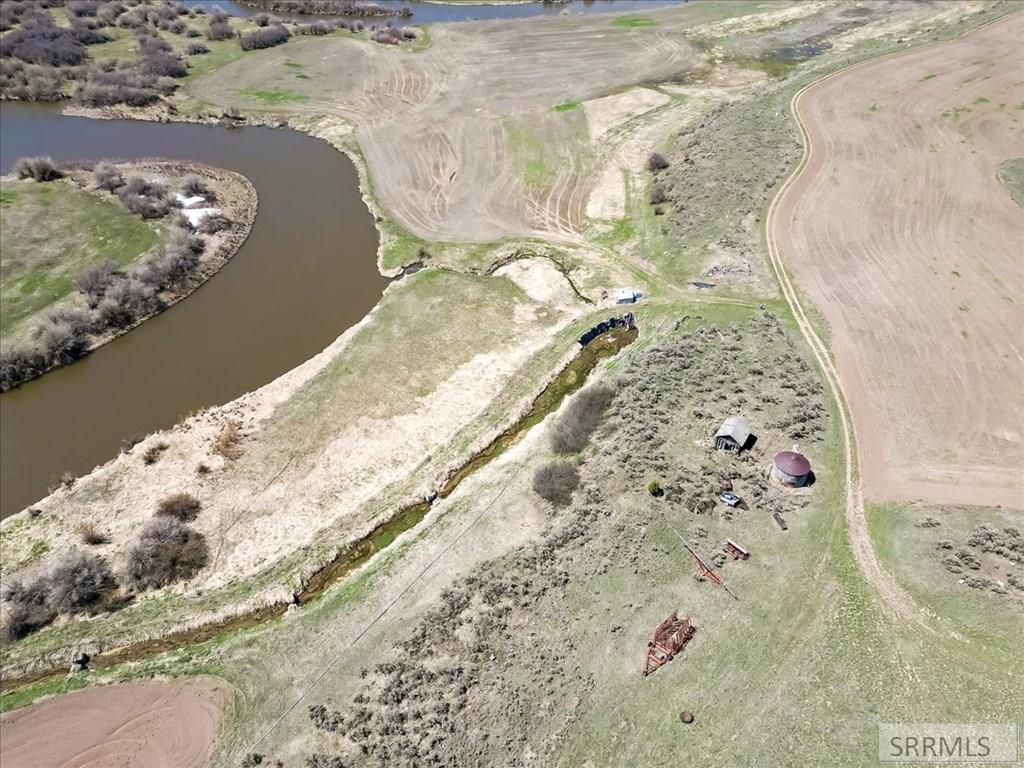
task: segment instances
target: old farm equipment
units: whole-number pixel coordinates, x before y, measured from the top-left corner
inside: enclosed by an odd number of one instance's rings
[[[684,547],[691,555],[694,559],[698,567],[698,577],[707,579],[722,587],[729,595],[738,600],[738,598],[724,583],[722,579],[716,571],[706,562],[699,555],[686,541],[678,532],[673,529],[674,532],[681,541]]]
[[[731,539],[727,539],[723,547],[724,551],[735,559],[745,560],[749,558],[749,552],[743,547]]]
[[[656,628],[647,646],[643,675],[646,676],[670,661],[683,649],[696,632],[696,627],[692,625],[689,618],[678,619],[678,611],[673,611],[671,615]]]

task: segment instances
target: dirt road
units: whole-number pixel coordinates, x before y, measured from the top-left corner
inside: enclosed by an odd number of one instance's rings
[[[1024,215],[995,176],[998,163],[1024,153],[1019,112],[1024,93],[1019,50],[1024,18],[1019,14],[962,39],[855,67],[810,87],[795,100],[810,155],[775,207],[770,235],[797,280],[831,325],[835,363],[855,421],[866,494],[874,498],[1024,507],[1024,346],[1023,263]]]

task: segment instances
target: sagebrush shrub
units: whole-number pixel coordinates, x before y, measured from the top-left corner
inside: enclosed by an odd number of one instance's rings
[[[600,424],[604,412],[614,397],[614,391],[610,386],[603,384],[595,384],[576,395],[568,404],[553,426],[551,434],[551,445],[554,452],[561,454],[572,454],[581,451],[586,445],[592,434]]]
[[[566,506],[571,502],[572,494],[580,482],[577,468],[572,464],[565,462],[555,462],[541,466],[536,472],[533,479],[533,490],[540,496],[558,507]]]
[[[50,157],[38,156],[34,157],[24,157],[16,161],[14,168],[15,172],[19,179],[31,179],[41,182],[51,181],[61,178],[62,174]]]
[[[148,521],[136,540],[129,546],[122,581],[127,588],[137,591],[162,587],[177,581],[190,578],[207,564],[208,552],[204,536],[172,516],[157,516]]]
[[[174,517],[183,522],[191,522],[197,517],[202,507],[201,502],[191,494],[180,492],[167,497],[158,502],[157,515]]]

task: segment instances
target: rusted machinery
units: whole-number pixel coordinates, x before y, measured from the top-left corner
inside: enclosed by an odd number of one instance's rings
[[[745,560],[749,558],[749,552],[740,545],[731,539],[727,539],[723,547],[724,551],[735,559]]]
[[[679,532],[672,529],[680,540],[684,547],[694,559],[698,567],[698,578],[705,578],[717,584],[731,596],[738,601],[738,598],[728,587],[717,572],[689,545]]]
[[[665,664],[673,660],[674,656],[682,650],[696,632],[696,628],[690,621],[689,617],[678,619],[678,611],[673,611],[671,615],[656,628],[647,646],[643,676],[648,675]]]

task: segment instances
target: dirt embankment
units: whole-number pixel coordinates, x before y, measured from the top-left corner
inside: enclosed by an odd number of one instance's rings
[[[153,682],[92,688],[46,700],[0,720],[4,736],[0,741],[0,759],[6,768],[82,768],[86,766],[116,766],[120,768],[200,768],[205,764],[219,729],[225,707],[230,701],[229,689],[222,682],[209,677],[179,682]]]
[[[831,326],[836,364],[853,412],[866,492],[875,498],[1024,506],[1024,405],[1020,397],[1024,366],[1020,336],[1024,315],[1017,290],[1024,280],[1019,251],[1024,238],[1024,218],[996,175],[1000,163],[1021,153],[1015,108],[1024,98],[1018,63],[1024,16],[1017,14],[961,40],[854,67],[809,89],[797,103],[811,147],[807,165],[779,203],[773,232],[783,257]]]

